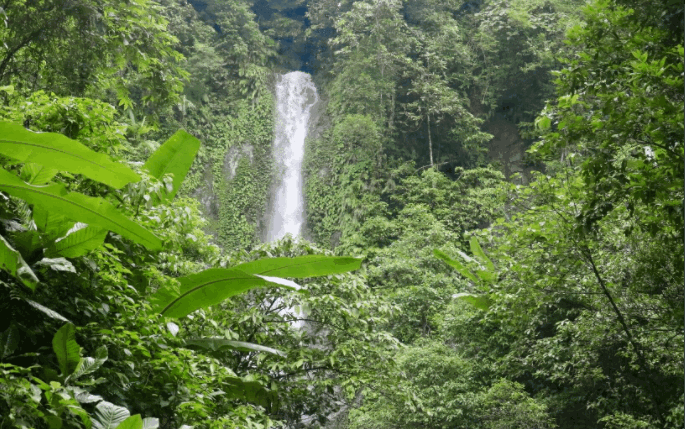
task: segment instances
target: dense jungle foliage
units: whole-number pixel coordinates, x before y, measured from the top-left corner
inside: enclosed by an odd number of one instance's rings
[[[0,9],[0,311],[0,429],[9,428],[448,428],[673,429],[684,427],[684,165],[683,3],[669,0],[1,0]],[[307,225],[304,239],[262,243],[273,175],[274,76],[293,69],[311,73],[322,98],[307,144],[304,171]]]

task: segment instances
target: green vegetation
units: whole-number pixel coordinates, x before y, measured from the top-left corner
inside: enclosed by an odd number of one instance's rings
[[[684,225],[683,4],[675,0],[278,0],[161,0],[111,1],[7,0],[0,11],[0,294],[0,428],[445,428],[676,429],[684,426]],[[306,239],[263,244],[264,214],[272,181],[273,82],[275,74],[295,68],[313,73],[323,104],[305,159]]]

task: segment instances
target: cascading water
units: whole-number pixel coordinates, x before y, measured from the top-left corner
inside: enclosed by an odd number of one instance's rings
[[[273,152],[279,180],[272,198],[272,205],[267,236],[267,241],[277,240],[290,233],[294,238],[299,236],[304,222],[304,200],[303,193],[302,164],[304,156],[304,145],[312,109],[319,99],[316,88],[309,75],[303,72],[295,71],[281,76],[276,86],[276,116],[273,147]]]

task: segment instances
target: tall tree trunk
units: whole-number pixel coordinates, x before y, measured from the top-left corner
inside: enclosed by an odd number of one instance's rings
[[[432,169],[434,166],[433,155],[432,144],[430,126],[430,113],[427,113],[427,121],[428,135],[429,147],[430,165]]]

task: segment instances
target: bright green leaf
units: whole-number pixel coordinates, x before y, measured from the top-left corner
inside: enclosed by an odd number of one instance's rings
[[[252,275],[236,269],[209,269],[202,272],[177,279],[182,284],[178,295],[169,294],[167,290],[163,290],[153,295],[154,309],[167,317],[182,317],[196,310],[219,303],[230,297],[248,290],[273,284],[264,279]]]
[[[46,254],[47,256],[58,255],[71,258],[75,258],[84,255],[100,246],[104,241],[107,234],[107,230],[100,228],[81,224],[79,229],[73,228],[65,237],[60,239],[50,246]]]
[[[173,174],[173,189],[165,198],[172,199],[176,195],[192,164],[200,147],[200,140],[180,129],[172,136],[158,149],[153,153],[144,165],[153,177],[161,180],[164,175],[169,173]]]
[[[134,241],[142,244],[151,250],[159,250],[163,246],[160,239],[119,212],[110,203],[103,199],[91,197],[76,193],[68,193],[62,185],[55,184],[38,187],[27,185],[15,176],[4,170],[0,169],[0,190],[24,200],[30,204],[40,206],[48,211],[54,211],[74,220],[108,229]]]
[[[493,303],[488,296],[484,295],[479,295],[467,293],[459,293],[454,295],[453,294],[453,298],[462,300],[477,308],[481,310],[487,311]]]
[[[33,220],[36,225],[37,230],[48,240],[53,240],[59,237],[63,237],[74,225],[73,221],[66,218],[55,211],[46,209],[37,205],[33,207]]]
[[[489,271],[494,272],[495,268],[492,262],[485,254],[480,245],[475,237],[474,237],[469,240],[471,251],[475,257],[476,256],[480,263],[487,267]]]
[[[78,142],[56,133],[37,133],[27,130],[21,125],[4,122],[0,122],[0,154],[25,162],[37,163],[55,169],[83,175],[91,179],[108,185],[118,189],[131,182],[136,182],[140,180],[139,176],[129,168],[122,164],[113,161],[105,154],[95,152]]]
[[[323,276],[342,273],[357,270],[361,265],[362,260],[357,258],[345,257],[337,257],[314,255],[308,255],[292,258],[285,258],[287,257],[262,259],[239,265],[234,268],[249,274],[257,274],[277,277],[294,278],[306,278]]]
[[[118,429],[143,429],[143,421],[139,413],[128,417],[118,425],[115,427]]]
[[[33,185],[42,185],[48,183],[58,172],[58,170],[47,167],[43,165],[32,163],[27,163],[22,166],[20,177],[27,183]]]
[[[444,253],[436,249],[433,251],[435,256],[442,260],[449,265],[454,268],[461,274],[476,283],[478,283],[478,279],[460,262],[451,258]]]

